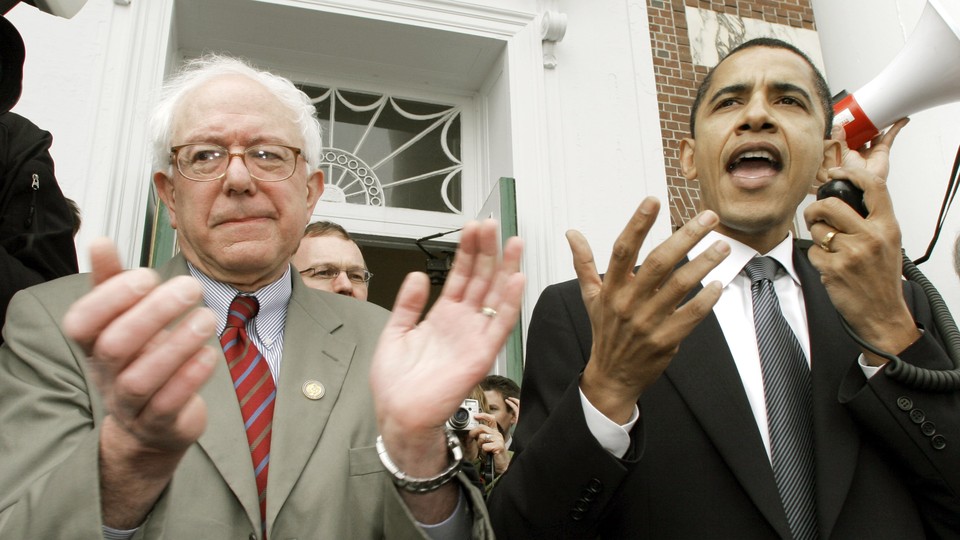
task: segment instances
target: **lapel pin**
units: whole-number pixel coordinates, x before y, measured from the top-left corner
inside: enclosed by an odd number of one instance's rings
[[[306,380],[302,386],[302,391],[305,397],[311,400],[319,400],[325,395],[325,389],[323,384],[315,380]]]

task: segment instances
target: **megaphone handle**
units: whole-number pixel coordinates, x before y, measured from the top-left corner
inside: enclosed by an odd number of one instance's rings
[[[839,198],[845,202],[865,218],[868,212],[863,201],[863,191],[858,188],[848,180],[844,179],[836,179],[823,184],[817,191],[817,200],[821,200],[828,197],[835,197]]]

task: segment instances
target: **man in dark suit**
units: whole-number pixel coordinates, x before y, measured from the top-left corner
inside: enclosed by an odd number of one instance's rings
[[[114,247],[104,239],[91,245],[93,274],[62,279],[18,293],[11,305],[0,355],[0,487],[0,538],[360,538],[491,537],[480,493],[456,476],[461,456],[442,426],[486,373],[516,320],[523,281],[518,271],[521,246],[516,239],[507,244],[500,263],[495,222],[465,224],[455,266],[438,301],[421,321],[429,287],[425,274],[407,276],[392,314],[374,305],[307,288],[289,262],[323,188],[320,130],[312,103],[291,82],[228,57],[210,56],[191,61],[166,87],[154,117],[155,185],[177,231],[181,254],[158,272],[144,268],[123,272]]]
[[[549,287],[540,298],[530,326],[522,394],[524,409],[515,437],[521,448],[487,502],[497,534],[509,538],[890,538],[955,537],[960,534],[960,403],[956,392],[932,392],[899,382],[887,374],[886,359],[858,346],[841,327],[840,314],[867,344],[917,366],[940,370],[952,367],[935,335],[927,303],[916,287],[900,284],[900,234],[885,185],[889,149],[902,121],[860,155],[831,137],[832,112],[826,83],[806,56],[784,42],[766,39],[749,42],[731,52],[703,81],[691,115],[691,137],[681,145],[683,174],[700,183],[705,210],[655,249],[634,272],[634,261],[659,208],[655,199],[643,201],[614,246],[608,271],[601,281],[584,237],[568,232],[578,280]],[[766,377],[753,315],[752,284],[743,267],[757,256],[771,257],[779,271],[770,279],[797,352],[797,378],[805,377],[806,412],[774,413],[767,392],[784,381]],[[865,220],[836,198],[815,202],[804,213],[816,244],[807,250],[795,245],[790,230],[795,211],[811,185],[845,177],[864,190],[869,214]],[[794,454],[810,460],[794,482],[783,482],[775,464],[784,454],[770,416],[807,425]]]

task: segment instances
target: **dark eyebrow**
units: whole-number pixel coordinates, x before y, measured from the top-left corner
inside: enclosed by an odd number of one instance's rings
[[[708,102],[712,103],[719,99],[722,96],[732,94],[741,94],[748,90],[748,85],[743,83],[734,84],[726,86],[719,89],[715,92],[713,94]]]
[[[807,103],[813,103],[810,94],[803,88],[795,84],[787,82],[776,82],[772,84],[773,89],[779,94],[790,93],[800,94]],[[714,92],[709,101],[711,104],[726,95],[734,95],[741,94],[749,90],[749,85],[742,83],[738,83],[723,87]]]
[[[773,88],[779,93],[798,93],[809,103],[813,102],[809,93],[803,88],[795,84],[784,82],[773,83]]]

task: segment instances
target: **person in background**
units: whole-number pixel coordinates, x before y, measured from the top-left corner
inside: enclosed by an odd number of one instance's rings
[[[29,120],[10,111],[20,98],[22,87],[22,72],[25,52],[23,41],[18,31],[4,16],[0,15],[0,137],[0,326],[5,322],[8,305],[14,294],[24,288],[79,271],[73,233],[73,215],[55,177],[54,162],[49,151],[52,144],[52,136]],[[0,344],[6,338],[0,336]]]
[[[72,215],[72,233],[75,238],[78,233],[82,225],[82,213],[77,203],[73,199],[65,198]]]
[[[601,279],[586,239],[574,230],[567,233],[578,279],[546,288],[539,299],[529,326],[523,388],[523,413],[515,433],[520,449],[487,501],[497,535],[504,538],[795,539],[834,538],[960,538],[960,393],[934,390],[892,377],[886,355],[894,354],[907,364],[933,370],[952,370],[921,288],[901,279],[901,235],[886,186],[890,147],[904,120],[860,151],[846,147],[842,128],[832,129],[831,94],[821,74],[801,51],[780,40],[759,37],[734,48],[703,80],[692,107],[689,137],[680,143],[681,169],[689,182],[699,181],[703,211],[658,246],[636,267],[639,251],[660,209],[654,198],[643,200],[615,243],[607,271]],[[832,179],[848,179],[862,190],[869,213],[865,219],[836,197],[815,201],[803,212],[814,245],[795,244],[791,230],[797,208],[812,187]]]
[[[400,289],[393,311],[307,288],[289,262],[323,188],[320,128],[312,102],[292,82],[228,56],[209,55],[191,60],[165,85],[151,122],[155,154],[154,183],[178,235],[180,254],[158,271],[142,268],[123,272],[114,244],[104,238],[91,244],[91,274],[64,278],[19,292],[11,304],[7,343],[0,350],[0,487],[0,538],[202,538],[206,539],[367,538],[492,538],[481,495],[459,473],[461,449],[444,423],[489,370],[518,317],[523,278],[518,270],[523,243],[510,238],[500,258],[496,221],[465,223],[453,270],[433,308],[422,316],[430,286],[426,274],[410,274]]]
[[[368,299],[369,285],[372,274],[368,271],[360,248],[343,227],[330,221],[317,221],[307,226],[299,245],[291,261],[298,270],[305,284],[309,287],[352,297],[362,301]]]
[[[476,425],[468,430],[460,430],[456,431],[464,448],[464,469],[472,482],[486,493],[491,489],[496,479],[506,471],[509,465],[509,454],[506,448],[504,437],[499,429],[495,418],[490,410],[485,391],[481,385],[477,385],[467,398],[477,401],[479,412],[474,415]]]
[[[506,441],[504,446],[509,450],[513,441],[512,436],[513,429],[519,419],[520,405],[520,386],[510,378],[499,375],[487,375],[481,383],[488,405],[488,412],[495,417],[499,429]]]

